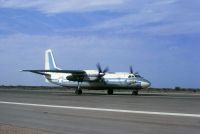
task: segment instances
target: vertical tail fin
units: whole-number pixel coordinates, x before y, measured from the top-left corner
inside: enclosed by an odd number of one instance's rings
[[[51,50],[52,49],[49,49],[45,51],[45,70],[59,70],[59,69],[56,65],[53,54]]]
[[[52,49],[49,49],[45,51],[45,70],[60,70],[56,65],[53,54],[51,50]],[[49,83],[48,77],[51,77],[51,75],[49,76],[45,76],[45,81]]]

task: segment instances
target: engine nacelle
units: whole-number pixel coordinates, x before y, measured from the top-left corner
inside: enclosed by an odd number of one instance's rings
[[[66,77],[67,80],[72,81],[83,81],[84,79],[84,77],[78,77],[71,75],[70,75]]]

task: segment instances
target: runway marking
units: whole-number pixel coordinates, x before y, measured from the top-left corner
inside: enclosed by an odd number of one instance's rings
[[[81,110],[96,111],[108,112],[125,113],[139,114],[156,115],[160,115],[171,116],[188,117],[196,117],[200,118],[200,114],[193,114],[181,113],[177,113],[161,112],[145,111],[126,110],[118,109],[112,109],[100,108],[84,107],[69,106],[55,105],[36,104],[30,103],[26,103],[12,102],[0,101],[0,104],[4,104],[17,105],[25,106],[42,107],[52,108],[69,109]]]

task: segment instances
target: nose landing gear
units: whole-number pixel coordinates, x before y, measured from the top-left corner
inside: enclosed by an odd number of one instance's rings
[[[137,96],[138,94],[138,90],[134,90],[132,91],[132,95],[133,95]]]
[[[76,89],[75,92],[76,95],[81,95],[82,94],[82,90],[80,89]]]

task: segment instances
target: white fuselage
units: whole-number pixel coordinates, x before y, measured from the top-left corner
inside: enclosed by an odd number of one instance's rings
[[[87,74],[90,77],[80,82],[76,81],[72,81],[67,79],[68,76],[71,76],[71,73],[52,73],[54,72],[48,73],[49,75],[50,76],[46,77],[47,81],[54,84],[67,87],[71,87],[76,88],[78,85],[79,83],[82,88],[93,89],[134,89],[141,89],[146,88],[150,86],[150,83],[146,80],[141,77],[135,77],[133,74],[120,72],[116,73],[105,73],[105,75],[101,78],[104,80],[98,81],[100,80],[96,80],[96,76],[98,73],[98,71],[96,70],[84,70]]]

